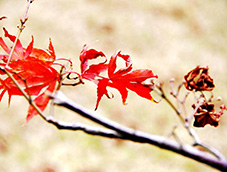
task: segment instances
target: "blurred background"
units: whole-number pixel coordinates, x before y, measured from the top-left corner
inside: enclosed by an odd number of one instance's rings
[[[33,34],[35,41],[35,47],[46,49],[51,38],[58,57],[70,58],[74,63],[74,70],[79,72],[79,56],[84,44],[92,44],[91,48],[103,51],[108,58],[118,50],[131,55],[134,69],[144,68],[151,69],[160,77],[156,82],[164,81],[167,94],[169,90],[169,78],[175,78],[175,88],[182,82],[184,75],[198,65],[209,66],[211,75],[215,81],[214,97],[223,96],[223,103],[227,104],[226,76],[227,72],[227,1],[200,0],[169,0],[143,0],[63,0],[35,0],[29,11],[29,18],[20,38],[25,48],[29,43]],[[7,107],[8,98],[6,94],[0,104],[0,171],[15,172],[60,172],[64,171],[77,172],[96,172],[119,171],[141,172],[148,171],[167,172],[217,171],[207,166],[167,151],[145,144],[139,144],[127,141],[114,140],[91,136],[80,132],[66,131],[61,131],[43,121],[40,117],[34,117],[28,124],[24,125],[28,104],[23,98],[13,96],[11,106]],[[127,126],[154,134],[168,137],[174,126],[178,125],[176,132],[183,142],[192,143],[191,139],[182,127],[174,111],[163,100],[158,104],[152,103],[130,92],[126,106],[122,105],[120,94],[114,90],[110,90],[116,95],[111,101],[104,97],[101,101],[97,113]],[[6,20],[0,21],[0,28],[6,27],[10,34],[16,34],[19,20],[23,15],[26,7],[26,0],[0,0],[0,16],[7,16]],[[206,143],[216,148],[227,156],[226,138],[227,124],[227,112],[221,119],[220,126],[216,128],[209,126],[195,129],[201,139]],[[82,86],[62,88],[62,90],[69,98],[91,110],[95,109],[96,97],[96,85],[88,82]],[[89,121],[81,118],[76,114],[62,108],[55,107],[55,115],[57,119],[72,122],[81,122],[94,125]],[[192,113],[191,105],[194,95],[189,95],[187,109],[188,114]],[[182,88],[182,98],[186,92]],[[153,96],[158,100],[159,98],[154,92]],[[2,37],[4,31],[0,31]],[[217,102],[217,108],[221,104]],[[5,39],[9,46],[9,41]],[[47,109],[46,114],[50,113]]]

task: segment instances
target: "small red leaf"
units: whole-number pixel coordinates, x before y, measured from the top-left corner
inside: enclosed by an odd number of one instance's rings
[[[95,50],[91,49],[91,51],[87,50],[87,47],[85,47],[82,52],[80,57],[81,61],[82,78],[92,81],[97,84],[97,97],[96,110],[103,95],[109,96],[107,91],[107,87],[111,87],[117,89],[121,95],[122,101],[125,105],[128,94],[128,89],[134,92],[138,95],[144,98],[151,100],[155,102],[150,94],[152,85],[153,84],[147,85],[143,85],[145,84],[141,83],[148,79],[158,78],[158,76],[154,74],[151,70],[145,69],[140,69],[132,71],[132,63],[131,59],[129,55],[124,55],[119,51],[112,55],[108,64],[102,63],[95,65],[90,65],[89,69],[86,70],[87,66],[87,60],[96,58],[101,55]],[[118,57],[122,58],[125,62],[125,68],[117,69],[117,59]],[[106,69],[108,73],[108,78],[100,75],[101,72],[105,71]]]
[[[80,54],[81,68],[81,73],[82,73],[86,70],[88,61],[89,60],[95,59],[100,56],[103,57],[105,57],[105,54],[104,53],[100,51],[96,51],[95,49],[89,49],[88,51],[88,46],[84,46],[84,47]]]

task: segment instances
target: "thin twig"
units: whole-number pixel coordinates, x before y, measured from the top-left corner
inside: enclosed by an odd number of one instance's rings
[[[28,13],[30,6],[33,1],[34,0],[28,0],[28,1],[25,13],[23,18],[21,19],[20,20],[20,26],[18,26],[18,30],[15,41],[14,42],[13,46],[11,50],[6,64],[6,68],[7,68],[13,55],[15,49],[20,36],[22,32],[25,27],[25,24],[28,19]]]
[[[184,119],[181,115],[180,111],[178,110],[177,109],[173,104],[168,98],[165,94],[163,89],[162,88],[163,85],[161,83],[160,86],[156,87],[158,88],[160,92],[159,94],[174,110],[179,117],[183,125],[188,132],[191,137],[193,138],[194,142],[193,146],[194,145],[199,145],[203,147],[209,152],[219,159],[221,160],[225,160],[225,157],[218,151],[208,146],[207,146],[203,143],[201,141],[199,137],[195,131],[190,125],[191,121],[191,117],[189,120],[188,118]],[[177,93],[175,94],[173,93],[178,102],[180,101],[179,96],[179,92],[182,85],[182,83],[178,88]],[[187,93],[184,98],[184,100],[180,102],[183,105],[181,106],[185,106],[185,101],[188,95],[188,93]],[[198,103],[194,112],[195,113],[200,106],[200,102],[197,101]],[[171,91],[173,92],[173,90]]]
[[[157,86],[157,87],[159,91],[155,91],[171,106],[171,107],[176,113],[180,119],[182,123],[185,123],[185,119],[182,117],[181,113],[173,104],[168,98],[165,93],[162,87],[162,84],[159,85],[161,86]]]

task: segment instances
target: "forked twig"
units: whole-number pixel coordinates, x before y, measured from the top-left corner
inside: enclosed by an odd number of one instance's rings
[[[161,84],[157,86],[158,90],[159,90],[158,94],[167,102],[176,113],[178,117],[179,117],[182,124],[187,131],[189,135],[193,138],[194,142],[194,146],[198,145],[202,147],[219,159],[221,160],[225,160],[225,158],[220,152],[215,149],[211,148],[213,147],[208,146],[201,141],[199,137],[195,131],[191,126],[191,119],[185,118],[182,115],[181,111],[177,109],[174,105],[166,95],[162,87],[163,87],[163,84]],[[187,93],[182,101],[179,98],[179,93],[182,86],[182,84],[179,85],[176,93],[173,92],[173,83],[171,83],[171,95],[173,95],[176,99],[178,103],[182,104],[182,105],[185,110],[185,103],[187,96],[188,98],[188,93]],[[198,110],[196,109],[193,111],[195,112]],[[198,106],[197,108],[200,106],[198,105],[196,106]]]

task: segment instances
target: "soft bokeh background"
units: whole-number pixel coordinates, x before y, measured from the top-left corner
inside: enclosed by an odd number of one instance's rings
[[[209,66],[211,75],[215,79],[216,88],[213,96],[223,96],[223,101],[227,104],[226,76],[227,70],[227,0],[184,0],[158,0],[70,0],[35,0],[29,11],[29,19],[21,36],[22,44],[26,47],[31,39],[32,34],[35,39],[35,47],[46,48],[51,37],[58,57],[70,58],[74,63],[75,70],[79,71],[79,63],[78,56],[84,44],[90,44],[97,40],[91,47],[103,51],[108,57],[120,49],[123,53],[130,54],[134,63],[134,68],[149,68],[159,75],[158,81],[164,81],[168,87],[168,80],[174,77],[178,85],[186,73],[197,65]],[[5,172],[60,172],[64,171],[87,172],[125,171],[140,172],[148,171],[167,172],[217,171],[202,164],[167,151],[148,145],[90,136],[80,132],[60,131],[36,117],[27,124],[22,126],[25,121],[28,104],[23,98],[14,97],[9,108],[7,104],[7,96],[5,96],[0,105],[0,171]],[[127,107],[121,104],[120,96],[116,91],[112,90],[115,95],[113,100],[103,99],[97,113],[125,125],[158,135],[168,136],[175,124],[179,125],[176,131],[183,141],[190,143],[191,141],[184,129],[180,127],[179,121],[173,111],[163,102],[155,104],[130,93]],[[0,16],[7,16],[7,20],[0,21],[0,28],[6,27],[10,33],[16,34],[16,27],[25,10],[27,0],[0,0]],[[207,126],[203,129],[195,129],[204,142],[215,147],[227,156],[226,140],[227,122],[227,116],[225,113],[218,128]],[[90,109],[94,109],[96,98],[96,87],[91,83],[87,83],[83,86],[63,89],[64,93],[74,101]],[[91,123],[64,109],[56,108],[55,114],[58,119],[74,122],[78,121],[91,124]],[[192,109],[188,103],[188,113]],[[158,99],[157,94],[153,96]],[[194,98],[190,95],[189,99]]]

